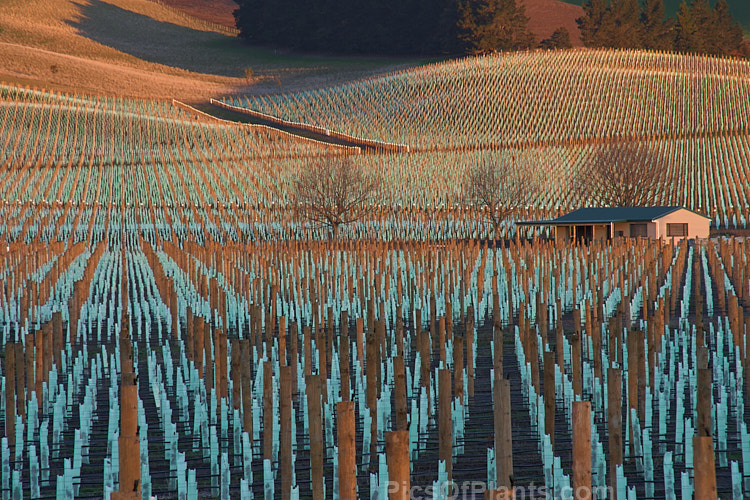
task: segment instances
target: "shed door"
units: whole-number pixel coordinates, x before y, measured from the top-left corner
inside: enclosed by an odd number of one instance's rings
[[[630,237],[648,237],[647,224],[643,223],[644,224],[630,224]]]

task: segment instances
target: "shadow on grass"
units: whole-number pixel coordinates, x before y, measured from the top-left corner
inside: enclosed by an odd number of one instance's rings
[[[347,80],[391,70],[396,66],[414,64],[418,61],[371,57],[342,57],[326,55],[300,54],[270,48],[249,46],[237,38],[219,33],[192,29],[168,22],[162,22],[99,0],[91,0],[89,4],[78,3],[81,13],[80,20],[67,22],[84,37],[146,61],[200,73],[243,78],[245,68],[252,67],[259,76],[281,77],[285,82],[296,79],[305,80],[313,76]]]
[[[81,35],[97,42],[146,61],[196,72],[235,77],[243,76],[243,65],[249,64],[247,54],[243,54],[242,44],[237,38],[214,32],[196,30],[167,22],[161,22],[149,17],[97,0],[92,0],[90,4],[77,4],[82,13],[80,21],[67,21],[70,25],[78,30]]]

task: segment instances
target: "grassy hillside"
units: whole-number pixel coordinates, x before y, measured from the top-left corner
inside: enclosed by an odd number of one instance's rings
[[[205,20],[212,23],[216,23],[229,28],[235,28],[235,22],[233,12],[238,6],[233,0],[159,0],[159,2],[184,12],[196,18]]]
[[[336,58],[280,54],[270,49],[249,48],[222,28],[178,12],[174,8],[148,0],[61,0],[53,3],[41,0],[4,0],[0,5],[0,80],[63,90],[78,90],[109,95],[196,100],[256,85],[266,89],[284,87],[318,86],[388,70],[413,62],[382,59]],[[249,67],[253,69],[253,76],[247,80],[244,70]]]

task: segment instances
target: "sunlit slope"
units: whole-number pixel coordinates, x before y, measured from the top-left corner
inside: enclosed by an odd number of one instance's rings
[[[273,49],[252,47],[236,37],[234,30],[195,18],[170,6],[151,0],[1,0],[0,5],[0,80],[22,86],[31,86],[135,98],[204,101],[213,96],[238,92],[256,87],[297,89],[336,84],[413,65],[414,61],[326,57],[318,55],[277,54]]]
[[[183,61],[185,51],[170,50],[164,58],[151,57],[147,52],[148,48],[163,44],[163,37],[168,36],[186,48],[197,43],[230,39],[228,35],[214,30],[208,24],[174,12],[149,0],[6,0],[0,3],[0,80],[22,84],[57,88],[63,90],[81,90],[93,93],[137,97],[197,99],[217,92],[227,92],[243,82],[240,68],[234,74],[190,66]]]
[[[718,58],[632,51],[596,51],[578,50],[563,52],[540,51],[472,58],[437,64],[335,87],[306,92],[224,99],[230,103],[286,120],[314,125],[359,137],[409,145],[414,148],[443,149],[593,142],[624,138],[645,140],[745,132],[750,124],[750,63]]]

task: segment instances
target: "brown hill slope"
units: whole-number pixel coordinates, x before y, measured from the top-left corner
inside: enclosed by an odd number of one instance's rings
[[[0,81],[64,91],[83,91],[96,94],[197,101],[232,92],[252,92],[259,88],[273,91],[323,85],[330,80],[335,83],[390,71],[419,62],[378,58],[353,58],[300,55],[247,46],[224,27],[189,16],[171,6],[150,0],[0,0]]]
[[[233,11],[237,8],[237,4],[230,0],[156,0],[171,7],[182,11],[196,18],[221,25],[231,28],[235,28],[235,21],[233,15]]]
[[[575,19],[583,15],[583,10],[580,6],[574,5],[558,0],[524,0],[526,10],[526,14],[529,19],[529,28],[536,36],[538,42],[547,38],[559,27],[564,26],[569,31],[571,40],[573,46],[582,46],[580,35]]]

